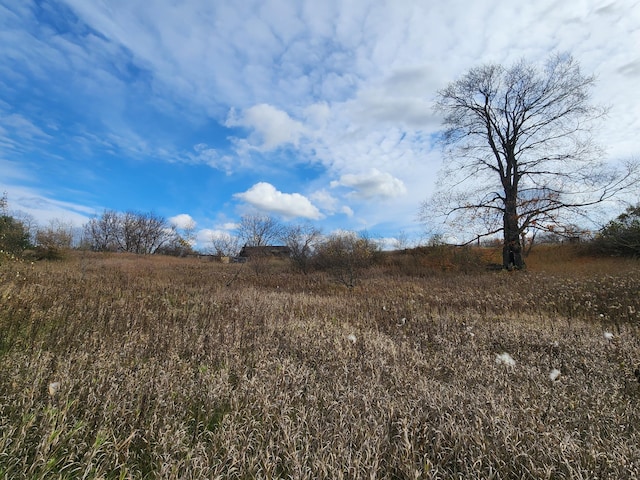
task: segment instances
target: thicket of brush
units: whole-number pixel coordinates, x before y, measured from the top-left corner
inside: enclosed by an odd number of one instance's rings
[[[387,257],[381,264],[360,273],[354,288],[347,288],[321,272],[295,274],[283,265],[243,266],[164,257],[77,254],[61,262],[5,262],[0,269],[0,478],[413,478],[612,478],[640,478],[640,390],[634,371],[640,362],[640,267],[635,261],[589,259],[561,250],[542,249],[526,272],[487,272],[468,253],[452,258],[427,252]]]

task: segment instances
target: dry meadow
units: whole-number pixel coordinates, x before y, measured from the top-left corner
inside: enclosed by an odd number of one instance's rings
[[[419,256],[397,257],[361,273],[355,288],[347,288],[321,273],[299,274],[278,263],[257,268],[195,259],[80,253],[60,262],[10,262],[0,266],[0,479],[113,479],[142,478],[183,479],[320,479],[640,479],[640,385],[634,373],[640,363],[640,263],[630,260],[585,258],[555,247],[534,252],[526,272],[488,271],[462,259],[433,261]]]

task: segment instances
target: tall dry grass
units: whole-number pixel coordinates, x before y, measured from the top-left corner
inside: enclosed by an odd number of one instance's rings
[[[543,260],[526,272],[434,271],[414,277],[406,262],[392,263],[363,274],[355,289],[344,288],[320,274],[296,275],[279,266],[257,273],[250,269],[189,259],[82,254],[64,262],[2,264],[0,268],[0,478],[432,478],[497,479],[526,478],[640,478],[639,383],[633,373],[639,362],[640,280],[638,263],[605,260],[581,264],[563,253],[562,262]],[[499,363],[504,352],[516,365]],[[554,368],[561,373],[554,382],[548,377]]]

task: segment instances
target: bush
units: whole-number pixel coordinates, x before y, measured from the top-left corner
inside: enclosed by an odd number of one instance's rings
[[[23,223],[8,215],[2,215],[0,218],[0,250],[11,255],[19,255],[26,249],[30,247],[30,237],[29,232]]]
[[[440,244],[436,245],[418,247],[408,250],[390,253],[387,257],[387,266],[395,269],[400,273],[404,275],[421,277],[433,275],[438,272],[451,272],[472,273],[484,271],[499,260],[500,253],[497,248],[462,246]]]
[[[335,280],[349,287],[354,287],[363,270],[375,264],[380,257],[380,249],[375,242],[354,232],[347,232],[332,235],[318,246],[314,258],[314,265],[320,270],[329,272]]]
[[[621,214],[602,228],[592,243],[592,245],[597,252],[614,255],[629,256],[635,257],[640,255],[640,203],[639,205],[628,207],[625,212]]]

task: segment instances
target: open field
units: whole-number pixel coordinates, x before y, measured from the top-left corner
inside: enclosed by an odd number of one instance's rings
[[[451,268],[425,269],[425,259],[401,258],[363,273],[355,288],[347,288],[318,273],[298,275],[277,264],[256,269],[192,259],[78,254],[63,262],[7,263],[0,265],[0,479],[66,478],[291,478],[506,479],[523,478],[640,479],[640,387],[634,371],[640,363],[640,263],[630,260],[577,257],[558,247],[534,251],[527,272],[494,272]]]

